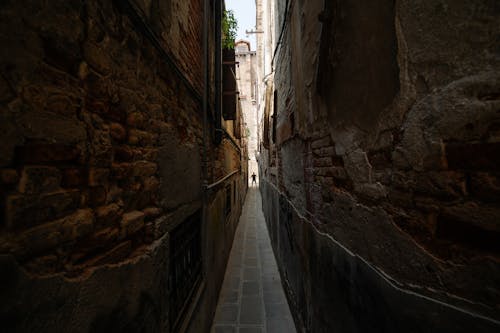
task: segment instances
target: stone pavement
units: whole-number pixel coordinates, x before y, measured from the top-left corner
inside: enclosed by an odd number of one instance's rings
[[[296,332],[288,304],[285,296],[262,212],[261,197],[258,188],[250,186],[240,219],[227,267],[223,284],[220,294],[211,333],[292,333]]]

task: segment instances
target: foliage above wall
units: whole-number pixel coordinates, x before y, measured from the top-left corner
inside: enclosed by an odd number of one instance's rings
[[[222,22],[222,47],[225,49],[234,49],[234,46],[237,33],[237,21],[232,10],[224,10]]]

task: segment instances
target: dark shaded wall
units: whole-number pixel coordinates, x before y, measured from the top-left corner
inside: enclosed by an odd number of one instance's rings
[[[203,156],[201,97],[203,93],[202,42],[203,1],[129,1],[114,1],[3,1],[0,7],[0,196],[0,268],[2,280],[0,314],[3,329],[9,332],[167,332],[184,330],[190,322],[202,331],[209,329],[246,186],[246,148],[231,132],[218,146],[208,139],[206,165]],[[172,231],[194,217],[201,221],[202,269],[183,310],[172,311],[174,297]],[[209,184],[234,171],[234,175],[208,192],[204,206],[202,192],[202,167],[207,167]],[[178,322],[170,315],[181,312]],[[213,35],[210,41],[212,51],[215,47]],[[227,188],[234,194],[227,200]],[[208,70],[214,73],[213,59]],[[211,118],[209,132],[213,130]]]
[[[500,8],[496,1],[370,1],[292,1],[276,1],[277,22],[286,21],[274,63],[274,92],[263,128],[270,129],[264,136],[259,158],[264,210],[277,258],[298,327],[307,332],[491,332],[499,330],[500,264],[500,211],[499,200],[500,51],[498,47]],[[276,34],[277,39],[282,28],[279,23]]]

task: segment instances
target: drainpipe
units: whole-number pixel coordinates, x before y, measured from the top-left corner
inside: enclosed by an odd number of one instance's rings
[[[221,24],[222,18],[223,4],[223,0],[216,0],[215,3],[215,118],[215,143],[218,144],[222,141],[223,133],[222,124],[221,120],[222,120],[222,71],[222,29]]]
[[[208,108],[209,90],[210,92],[209,83],[208,58],[208,47],[209,13],[209,0],[204,0],[203,17],[203,57],[202,61],[203,71],[203,78],[204,86],[202,102],[203,124],[203,164],[202,168],[203,176],[203,189],[205,188],[208,182],[208,149],[207,145],[208,125]]]

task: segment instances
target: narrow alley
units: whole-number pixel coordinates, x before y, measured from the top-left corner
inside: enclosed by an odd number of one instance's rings
[[[292,333],[296,331],[288,304],[282,287],[277,265],[272,249],[262,210],[261,196],[258,188],[252,187],[248,192],[235,236],[227,266],[223,284],[220,294],[212,329],[212,333]]]
[[[0,332],[17,333],[500,333],[500,0],[0,0]]]

